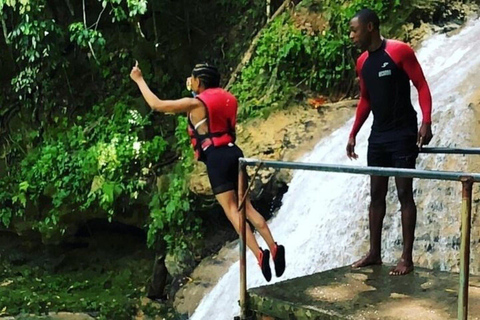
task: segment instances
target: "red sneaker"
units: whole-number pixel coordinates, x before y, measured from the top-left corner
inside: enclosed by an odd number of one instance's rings
[[[268,249],[264,250],[263,251],[260,247],[259,257],[258,255],[259,266],[261,267],[262,273],[268,283],[271,280],[272,276],[271,269],[269,264],[270,256],[270,252]]]
[[[276,248],[275,252],[272,253],[272,257],[274,262],[275,268],[275,273],[277,277],[278,277],[282,276],[284,272],[286,267],[285,256],[285,249],[283,245],[279,245],[276,243]]]

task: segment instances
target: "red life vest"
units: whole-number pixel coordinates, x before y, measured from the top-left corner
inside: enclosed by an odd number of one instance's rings
[[[188,130],[195,153],[196,160],[205,160],[202,152],[211,146],[218,147],[227,145],[230,143],[234,143],[236,138],[235,134],[235,130],[237,111],[237,100],[232,94],[221,88],[209,88],[195,97],[202,101],[207,110],[207,116],[206,121],[208,128],[208,133],[203,134],[199,134],[192,123],[188,114]]]

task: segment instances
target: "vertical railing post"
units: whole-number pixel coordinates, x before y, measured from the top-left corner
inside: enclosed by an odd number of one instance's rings
[[[462,185],[462,190],[461,235],[460,260],[460,283],[458,299],[458,320],[467,320],[468,314],[468,301],[469,279],[470,255],[470,243],[471,221],[472,188],[473,182],[473,177],[464,177],[461,179]]]
[[[239,161],[238,186],[238,207],[239,213],[240,235],[240,307],[241,311],[240,318],[242,320],[247,318],[247,299],[246,276],[246,218],[245,201],[243,201],[247,186],[246,167],[242,160]]]

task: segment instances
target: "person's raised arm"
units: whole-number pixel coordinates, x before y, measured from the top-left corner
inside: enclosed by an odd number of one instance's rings
[[[136,82],[143,96],[147,103],[154,111],[166,113],[180,113],[189,112],[198,107],[202,106],[202,102],[200,100],[193,98],[185,98],[174,100],[162,100],[157,97],[150,89],[144,79],[141,71],[138,66],[138,61],[137,61],[130,74],[131,79]]]

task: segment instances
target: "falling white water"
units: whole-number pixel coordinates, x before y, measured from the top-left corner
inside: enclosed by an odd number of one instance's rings
[[[287,268],[280,280],[274,277],[271,283],[347,265],[359,258],[368,250],[368,229],[369,177],[360,175],[296,171],[283,200],[283,204],[276,217],[269,222],[275,240],[286,247]],[[430,146],[452,147],[457,146],[468,147],[468,118],[474,116],[466,101],[475,88],[480,87],[480,20],[469,23],[455,36],[435,35],[423,43],[417,54],[431,89],[434,103],[433,116],[434,138]],[[459,182],[425,181],[416,180],[414,184],[418,211],[418,218],[414,252],[416,265],[444,270],[457,270],[459,217],[460,187]],[[237,261],[226,273],[211,292],[204,297],[191,320],[231,319],[239,313],[238,301],[239,295],[239,265]],[[353,119],[329,136],[318,143],[311,153],[301,158],[301,162],[359,165],[366,165],[367,140],[371,123],[371,116],[358,135],[356,150],[360,157],[358,161],[350,161],[345,154],[345,147]],[[383,236],[383,260],[387,263],[394,263],[400,256],[402,245],[400,212],[393,181],[391,178]],[[466,159],[462,157],[423,154],[419,158],[417,168],[460,171],[465,170]],[[267,285],[252,254],[248,252],[247,256],[248,288]],[[413,87],[412,100],[421,120],[416,91]],[[262,239],[257,236],[261,246],[266,247]]]

